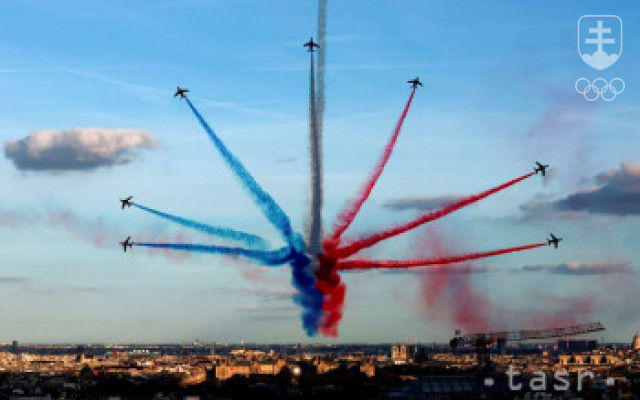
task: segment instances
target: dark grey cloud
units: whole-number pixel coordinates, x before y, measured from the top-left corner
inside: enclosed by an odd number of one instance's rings
[[[523,266],[520,271],[525,272],[543,272],[561,275],[594,275],[617,274],[631,274],[635,273],[634,271],[628,263],[581,263],[576,262],[572,263],[568,263],[549,265],[533,265]]]
[[[632,215],[640,215],[640,162],[622,162],[620,168],[610,170],[602,173],[595,177],[593,186],[587,189],[569,195],[558,200],[548,201],[537,199],[521,206],[521,209],[530,214],[538,215],[559,212],[570,218],[574,218],[582,214],[598,214],[623,216]]]
[[[412,210],[425,211],[440,208],[463,198],[466,196],[454,195],[442,195],[444,196],[426,197],[409,197],[394,199],[386,202],[381,206],[396,211]]]
[[[152,135],[142,130],[132,129],[118,129],[112,130],[96,128],[74,128],[60,131],[39,131],[33,132],[23,139],[6,141],[4,145],[5,157],[11,161],[19,170],[48,171],[90,170],[91,169],[129,163],[137,159],[137,149],[155,149],[155,140]]]
[[[602,173],[596,177],[596,186],[580,192],[571,195],[554,203],[554,207],[559,210],[578,211],[584,211],[592,213],[624,215],[640,214],[640,162],[622,162],[620,169],[615,169]]]

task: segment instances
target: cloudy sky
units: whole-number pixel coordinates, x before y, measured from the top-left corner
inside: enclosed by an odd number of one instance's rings
[[[414,258],[422,255],[476,251],[541,242],[551,231],[566,239],[558,250],[543,248],[434,271],[345,273],[348,290],[339,339],[307,338],[300,326],[300,310],[293,304],[288,268],[266,268],[230,258],[135,249],[124,255],[116,243],[128,235],[140,240],[216,242],[132,208],[121,212],[118,199],[130,195],[143,204],[186,217],[261,234],[276,248],[281,240],[236,182],[184,103],[171,97],[177,84],[191,89],[191,98],[230,148],[290,215],[296,228],[302,230],[310,198],[307,149],[308,55],[300,45],[316,32],[316,1],[97,1],[26,1],[0,4],[0,138],[2,142],[0,208],[0,341],[19,340],[28,342],[209,340],[214,341],[346,341],[447,340],[454,330],[532,328],[600,320],[607,326],[606,339],[626,341],[640,328],[637,294],[640,248],[640,163],[638,65],[640,58],[640,9],[636,3],[612,4],[592,1],[516,2],[329,1],[327,28],[326,118],[324,123],[325,225],[328,229],[341,206],[357,190],[381,151],[410,92],[406,80],[419,75],[425,86],[418,91],[391,161],[348,235],[369,232],[530,172],[535,160],[553,165],[547,180],[538,176],[417,231],[365,252],[371,258]],[[583,63],[577,51],[577,22],[582,15],[617,14],[623,21],[623,52],[616,64],[600,72]],[[626,90],[611,101],[588,102],[573,88],[577,79],[624,79]]]

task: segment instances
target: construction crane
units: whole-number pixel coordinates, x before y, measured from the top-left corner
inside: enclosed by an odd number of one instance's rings
[[[599,322],[594,322],[585,324],[557,328],[545,329],[539,329],[512,331],[507,331],[480,333],[472,333],[460,336],[460,330],[456,331],[456,335],[451,339],[450,343],[452,350],[460,347],[465,343],[469,343],[475,347],[477,356],[478,366],[481,368],[488,366],[490,362],[490,349],[495,341],[499,349],[503,349],[507,341],[515,342],[529,340],[541,340],[560,337],[573,336],[589,333],[602,331],[606,328]]]

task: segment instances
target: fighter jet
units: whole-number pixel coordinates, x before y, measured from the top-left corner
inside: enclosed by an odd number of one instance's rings
[[[127,251],[127,247],[132,248],[132,246],[133,242],[130,241],[131,237],[130,236],[126,238],[125,241],[121,242],[120,241],[120,245],[124,248],[123,249],[125,253]]]
[[[314,48],[318,48],[320,46],[312,40],[314,39],[312,38],[309,39],[311,40],[303,45],[304,47],[308,47],[308,52],[314,52]]]
[[[130,196],[124,199],[120,199],[121,203],[121,209],[124,209],[126,205],[126,207],[130,207],[132,205],[131,198],[132,200],[132,196]]]
[[[549,246],[553,244],[556,249],[558,248],[559,242],[563,240],[564,239],[556,237],[553,233],[550,233],[551,238],[547,239],[548,244]]]
[[[538,172],[540,172],[544,178],[546,171],[546,169],[550,166],[548,165],[544,165],[539,162],[536,161],[537,167],[534,167],[534,171],[537,175]]]
[[[412,88],[415,89],[419,86],[423,86],[423,84],[424,83],[420,82],[419,77],[417,77],[414,79],[406,82],[412,84]]]
[[[184,94],[190,91],[188,89],[180,88],[178,85],[176,92],[175,91],[174,97],[180,96],[180,98],[184,98],[187,96]]]

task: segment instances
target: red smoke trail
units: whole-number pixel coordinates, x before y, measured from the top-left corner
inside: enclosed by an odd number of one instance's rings
[[[476,286],[473,272],[481,268],[471,262],[462,264],[469,273],[459,272],[465,270],[452,265],[425,270],[421,276],[420,297],[429,319],[443,319],[466,332],[482,332],[518,329],[522,327],[533,327],[541,329],[579,324],[592,319],[596,312],[601,312],[606,309],[619,310],[619,306],[608,303],[613,297],[593,292],[585,293],[581,291],[579,295],[559,295],[544,293],[544,286],[530,290],[526,284],[518,290],[517,295],[520,299],[528,299],[523,306],[515,307],[508,299],[495,303]],[[430,230],[417,238],[414,246],[417,250],[416,256],[424,257],[431,256],[435,257],[455,251],[461,252],[461,238],[456,234],[455,239],[439,230]],[[609,274],[599,278],[601,283],[614,283],[613,287],[604,286],[606,290],[616,290],[621,293],[619,283],[629,281],[624,274]]]
[[[485,198],[520,182],[536,174],[532,172],[481,193],[461,199],[442,208],[423,215],[407,223],[385,230],[370,235],[352,242],[340,248],[331,251],[332,256],[339,258],[346,258],[381,241],[406,232],[428,222],[434,221],[462,208]]]
[[[347,287],[342,283],[336,267],[336,260],[319,253],[318,257],[319,267],[316,273],[316,287],[323,295],[323,317],[320,328],[322,334],[326,336],[338,337],[338,326],[342,316],[342,310]]]
[[[447,265],[441,268],[428,270],[422,281],[421,290],[425,303],[429,310],[433,309],[434,313],[437,317],[445,316],[455,322],[455,326],[467,332],[472,331],[486,331],[489,327],[488,319],[494,308],[492,302],[485,297],[483,293],[474,287],[471,273],[458,273]]]
[[[471,273],[478,267],[469,262],[463,265],[467,272],[459,273],[460,270],[451,265],[446,265],[439,268],[425,270],[421,280],[421,294],[428,312],[432,313],[432,317],[439,318],[445,316],[453,321],[456,328],[462,328],[465,332],[474,331],[486,331],[489,327],[488,319],[494,308],[490,300],[474,287]],[[423,256],[442,257],[456,250],[448,244],[440,231],[429,230],[426,237],[420,237],[417,243],[418,255]]]
[[[325,250],[334,248],[338,246],[340,241],[340,237],[353,221],[371,192],[374,186],[382,173],[384,168],[390,157],[397,140],[415,94],[415,89],[413,89],[402,113],[386,146],[380,159],[374,168],[373,172],[367,181],[356,197],[338,214],[337,220],[331,233],[327,236],[323,242]]]
[[[381,268],[396,269],[433,266],[448,264],[467,261],[499,255],[527,250],[549,245],[544,241],[543,243],[521,246],[476,253],[471,253],[452,256],[436,257],[428,259],[410,260],[350,260],[338,262],[337,267],[338,270],[366,269],[374,269]]]

